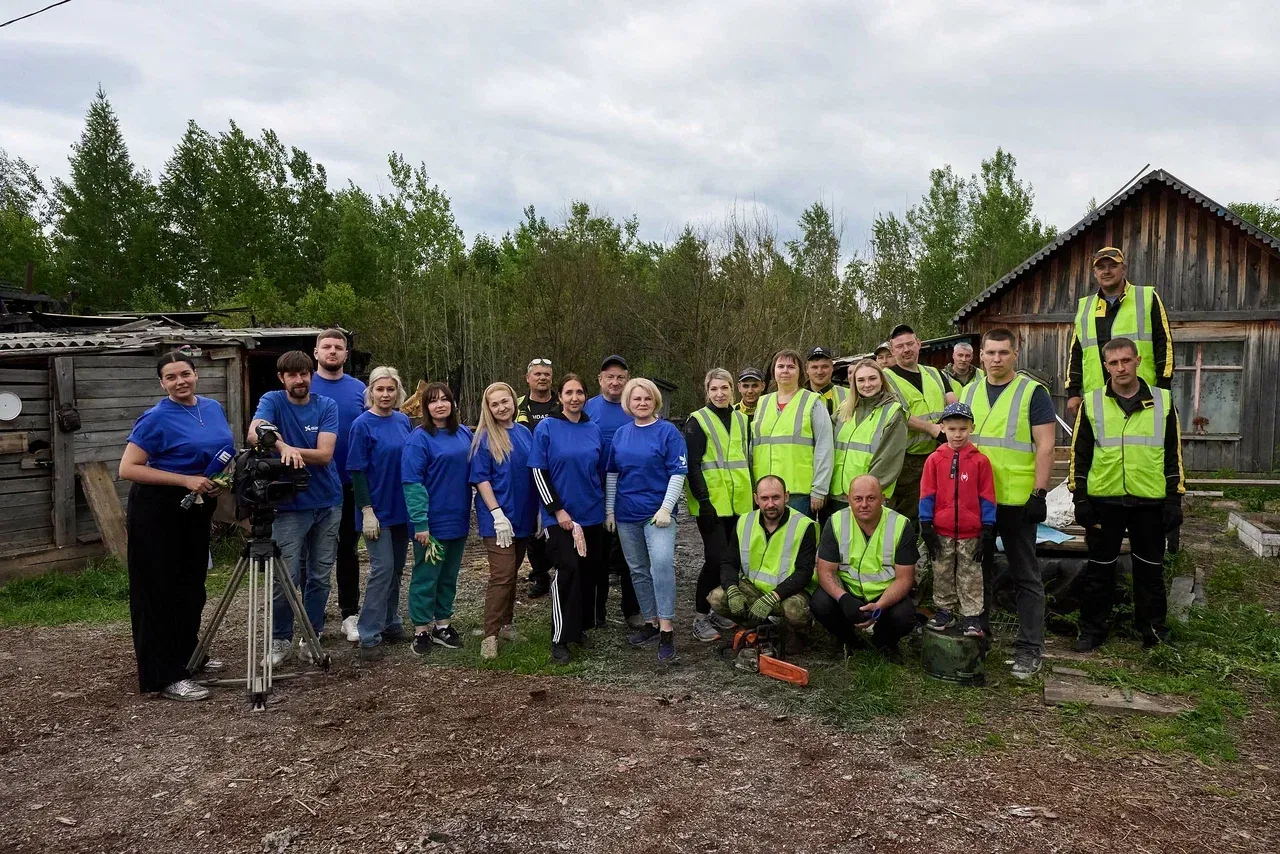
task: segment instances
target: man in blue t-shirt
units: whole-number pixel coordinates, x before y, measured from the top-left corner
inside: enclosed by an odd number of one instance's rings
[[[277,375],[284,389],[265,393],[260,400],[249,430],[249,441],[257,443],[257,426],[268,422],[280,430],[276,446],[282,461],[296,468],[306,468],[310,476],[309,487],[278,507],[272,534],[294,584],[302,587],[301,565],[304,548],[315,571],[309,571],[302,594],[305,613],[318,635],[322,632],[336,550],[342,506],[342,487],[333,458],[339,427],[338,406],[329,398],[311,394],[312,358],[302,351],[289,351],[277,359]],[[272,666],[284,663],[291,655],[294,615],[281,589],[276,589],[273,608]],[[299,647],[299,657],[305,663],[314,664],[305,645]]]
[[[348,357],[347,338],[341,330],[331,327],[318,335],[314,352],[317,368],[311,387],[311,394],[330,398],[337,404],[339,423],[334,455],[334,462],[342,484],[343,500],[337,547],[335,576],[343,631],[348,641],[358,643],[359,581],[359,563],[357,553],[359,535],[355,523],[356,513],[354,489],[346,466],[349,432],[354,421],[365,409],[365,383],[343,372]],[[313,569],[308,555],[308,574]]]
[[[608,460],[614,433],[622,425],[632,423],[633,419],[624,411],[621,401],[623,389],[630,377],[628,364],[622,356],[615,354],[604,358],[598,378],[600,393],[587,401],[584,407],[587,417],[599,427],[603,439],[602,459]],[[621,609],[629,628],[638,629],[644,624],[631,580],[630,572],[616,532],[610,534],[609,557],[609,572],[618,574],[621,584]]]

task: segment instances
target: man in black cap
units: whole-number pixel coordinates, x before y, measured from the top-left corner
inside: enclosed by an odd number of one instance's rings
[[[936,422],[947,404],[957,402],[949,381],[934,367],[919,364],[920,341],[912,328],[904,323],[892,329],[889,340],[895,361],[894,365],[884,370],[886,379],[908,413],[908,447],[895,489],[893,509],[915,522],[918,518],[919,488],[925,462],[940,441],[944,440],[941,426]]]
[[[829,415],[833,415],[848,395],[849,391],[846,387],[835,385],[832,379],[834,368],[833,358],[830,352],[822,346],[815,346],[808,351],[806,359],[806,370],[808,382],[808,388],[822,398]]]
[[[752,367],[746,367],[739,372],[737,384],[737,389],[740,399],[736,407],[741,412],[750,420],[754,417],[757,403],[765,388],[763,373],[759,369]]]

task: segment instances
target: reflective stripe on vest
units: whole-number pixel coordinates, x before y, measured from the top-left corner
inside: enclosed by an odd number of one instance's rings
[[[798,542],[807,528],[815,523],[807,517],[795,511],[791,511],[781,537],[777,531],[767,538],[763,527],[758,522],[761,511],[753,510],[739,518],[737,530],[742,575],[752,582],[761,592],[769,592],[794,572]]]
[[[1151,387],[1156,387],[1156,364],[1150,318],[1155,298],[1152,287],[1127,284],[1112,322],[1111,339],[1125,337],[1135,341],[1141,361],[1137,372]],[[1087,394],[1106,385],[1096,324],[1099,306],[1105,313],[1107,302],[1096,292],[1079,300],[1075,324],[1075,332],[1081,347],[1082,359],[1082,394]]]
[[[875,455],[882,442],[885,429],[892,419],[900,416],[903,407],[896,401],[892,400],[878,408],[859,423],[848,421],[841,425],[834,445],[835,456],[830,494],[834,496],[845,497],[854,478],[868,472]],[[885,498],[891,498],[896,482],[883,487]]]
[[[815,444],[812,420],[812,408],[818,396],[807,389],[800,389],[779,413],[776,403],[776,392],[763,396],[758,403],[752,434],[752,447],[753,477],[757,480],[766,475],[774,475],[782,478],[788,490],[794,494],[808,494],[812,488]]]
[[[965,389],[963,400],[973,411],[975,427],[970,439],[988,458],[992,465],[997,503],[1008,505],[1023,505],[1034,490],[1036,448],[1031,436],[1030,413],[1031,396],[1039,384],[1022,374],[1016,374],[1008,386],[997,398],[994,406],[988,402],[987,382],[972,384]]]
[[[910,415],[932,422],[937,421],[946,405],[945,395],[953,390],[949,381],[945,382],[938,370],[929,366],[919,366],[922,377],[922,390],[918,390],[908,381],[900,377],[893,370],[884,370],[885,375],[898,393]],[[907,454],[927,454],[937,447],[935,440],[928,433],[911,430],[908,434]],[[925,381],[926,377],[932,381],[932,385]]]
[[[902,517],[894,511],[884,507],[879,525],[871,537],[865,536],[854,520],[852,508],[843,508],[830,518],[835,530],[840,556],[838,575],[847,590],[869,602],[877,598],[895,578],[894,555],[903,530]],[[868,565],[868,555],[872,561]]]
[[[1086,488],[1089,496],[1114,498],[1128,495],[1140,498],[1160,499],[1166,496],[1166,481],[1164,471],[1164,433],[1167,414],[1172,406],[1170,393],[1163,389],[1151,387],[1152,405],[1127,416],[1118,402],[1100,389],[1092,392],[1086,400],[1086,414],[1094,430],[1095,451],[1090,467]]]
[[[709,440],[707,451],[701,462],[700,468],[707,486],[709,498],[719,517],[739,516],[752,508],[752,489],[749,464],[747,457],[749,426],[745,416],[737,410],[730,411],[730,430],[726,431],[724,425],[716,415],[704,407],[693,414]],[[686,499],[690,514],[697,516],[699,504],[688,487],[686,479]]]

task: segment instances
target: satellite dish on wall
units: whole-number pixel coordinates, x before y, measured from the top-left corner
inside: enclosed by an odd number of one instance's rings
[[[9,392],[0,392],[0,422],[6,422],[15,420],[22,411],[22,400],[16,395]]]

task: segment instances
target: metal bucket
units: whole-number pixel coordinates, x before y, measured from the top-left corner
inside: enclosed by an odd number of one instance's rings
[[[981,685],[985,683],[985,650],[982,638],[967,637],[956,627],[952,627],[943,632],[937,632],[925,629],[922,636],[921,657],[922,669],[926,676],[949,683],[965,685]]]

